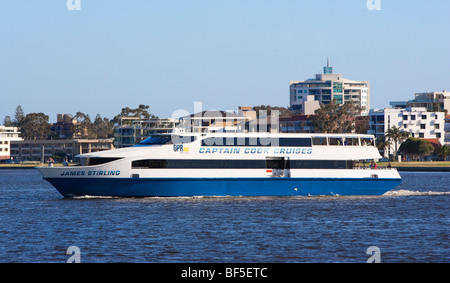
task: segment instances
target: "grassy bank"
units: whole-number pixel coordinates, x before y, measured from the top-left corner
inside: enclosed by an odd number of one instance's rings
[[[391,166],[396,168],[401,167],[450,167],[450,162],[446,161],[435,161],[431,162],[391,162]],[[376,164],[379,166],[385,167],[387,166],[389,162],[381,162]]]

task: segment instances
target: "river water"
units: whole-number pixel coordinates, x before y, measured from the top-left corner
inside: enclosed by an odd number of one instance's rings
[[[450,262],[449,225],[450,173],[402,172],[403,184],[382,196],[344,197],[340,196],[302,197],[207,197],[185,198],[102,198],[86,197],[65,199],[33,169],[27,170],[0,170],[0,262],[49,262],[64,263],[71,257],[66,253],[68,248],[74,246],[79,249],[78,258],[81,262],[120,262],[223,263],[347,262],[364,263],[372,256],[366,252],[372,246],[378,247],[377,258],[383,262]]]

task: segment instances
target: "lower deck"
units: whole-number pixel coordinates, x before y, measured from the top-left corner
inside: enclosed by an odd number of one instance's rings
[[[401,183],[401,179],[357,178],[46,178],[64,197],[89,195],[94,196],[139,197],[167,197],[190,196],[281,196],[350,195],[381,195],[397,186]]]

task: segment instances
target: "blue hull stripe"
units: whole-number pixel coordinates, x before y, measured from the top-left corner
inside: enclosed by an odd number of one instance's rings
[[[134,197],[147,197],[158,196],[162,197],[191,196],[285,196],[330,195],[381,195],[397,186],[401,183],[401,179],[358,179],[354,178],[348,179],[297,178],[199,178],[81,178],[46,178],[63,196],[80,196],[84,195],[101,196]]]

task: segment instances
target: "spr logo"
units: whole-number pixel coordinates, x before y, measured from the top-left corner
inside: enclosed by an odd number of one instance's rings
[[[173,147],[173,151],[175,152],[188,153],[189,151],[189,147],[188,147],[183,146],[183,144],[174,144]]]

